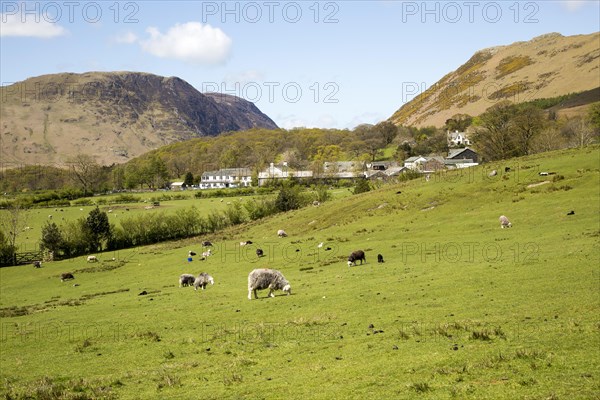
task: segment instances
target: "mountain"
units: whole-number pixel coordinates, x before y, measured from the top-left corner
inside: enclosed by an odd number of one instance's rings
[[[49,164],[64,165],[72,157],[79,154],[93,155],[100,164],[123,163],[150,150],[169,144],[203,136],[215,136],[223,132],[241,130],[257,127],[273,129],[278,126],[252,103],[234,96],[215,93],[202,94],[188,83],[178,77],[163,77],[145,73],[123,72],[91,72],[82,74],[66,73],[39,76],[1,88],[0,114],[1,118],[0,161],[4,167],[25,164]]]
[[[546,34],[525,42],[518,42],[505,46],[499,46],[478,51],[464,64],[444,77],[398,110],[388,120],[399,125],[427,126],[431,125],[440,127],[444,125],[446,120],[459,113],[475,116],[481,114],[488,108],[499,101],[508,100],[518,103],[543,98],[551,98],[571,93],[576,93],[590,90],[600,87],[600,32],[590,34],[565,37],[558,33]]]

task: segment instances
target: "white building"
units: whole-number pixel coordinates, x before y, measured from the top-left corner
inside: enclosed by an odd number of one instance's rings
[[[447,133],[448,137],[448,144],[450,147],[463,146],[467,146],[471,145],[471,143],[466,132],[458,132],[457,130],[453,132],[448,131]]]
[[[199,184],[200,189],[221,189],[225,188],[248,187],[252,186],[251,181],[251,170],[248,168],[230,168],[226,169],[222,169],[217,171],[208,171],[203,173],[201,177],[200,186]]]
[[[286,163],[275,165],[274,163],[270,163],[270,166],[263,171],[259,172],[258,176],[259,186],[263,186],[265,184],[269,181],[279,180],[291,178],[308,179],[313,177],[313,171],[296,171],[289,168]]]

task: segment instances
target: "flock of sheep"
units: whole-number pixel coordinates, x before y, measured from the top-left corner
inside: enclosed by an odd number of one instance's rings
[[[273,269],[263,268],[252,270],[248,276],[248,299],[252,300],[252,293],[258,299],[257,290],[269,289],[268,297],[274,297],[274,290],[281,290],[289,296],[291,293],[291,286],[289,282],[280,271]],[[179,276],[179,287],[193,286],[196,291],[200,287],[203,291],[208,284],[214,285],[214,278],[206,272],[202,272],[197,276],[186,273]],[[366,256],[363,250],[356,250],[349,255],[347,261],[348,266],[355,266],[357,261],[362,265],[366,260]],[[512,224],[504,214],[499,217],[500,225],[502,229],[512,227]],[[61,274],[60,279],[63,281],[75,279],[73,274],[69,272]],[[206,259],[212,255],[211,249],[202,253],[202,260]],[[277,234],[280,238],[289,236],[284,230],[278,230]],[[97,262],[98,260],[96,256],[91,255],[87,257],[87,262]],[[188,257],[190,263],[197,253],[189,250]],[[212,243],[208,241],[204,241],[201,243],[203,247],[212,247]],[[261,257],[264,255],[262,249],[256,249],[257,257]],[[378,263],[383,263],[384,261],[382,254],[377,254]],[[37,268],[41,268],[41,261],[34,261],[33,266]],[[240,246],[251,245],[253,241],[249,241],[240,242]],[[319,247],[323,246],[322,242]]]

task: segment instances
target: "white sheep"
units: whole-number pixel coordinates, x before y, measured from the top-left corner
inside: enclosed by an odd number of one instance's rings
[[[208,249],[208,250],[202,253],[202,257],[205,258],[207,258],[212,255],[211,249]]]
[[[288,294],[291,294],[291,286],[280,271],[272,269],[255,269],[248,274],[248,299],[252,300],[252,293],[254,293],[254,297],[258,298],[256,290],[269,289],[268,297],[274,297],[273,290],[281,290]]]
[[[277,235],[280,237],[286,237],[288,236],[286,232],[284,230],[280,229],[279,231],[278,229]]]
[[[199,286],[200,287],[204,290],[208,284],[214,285],[214,281],[213,277],[208,274],[203,272],[198,275],[199,276],[195,278],[193,285],[194,285],[194,290],[197,290]]]
[[[87,257],[87,262],[97,262],[98,260],[96,256],[91,255]]]
[[[512,224],[506,216],[502,215],[499,217],[500,225],[501,223],[501,228],[508,228],[512,227]]]

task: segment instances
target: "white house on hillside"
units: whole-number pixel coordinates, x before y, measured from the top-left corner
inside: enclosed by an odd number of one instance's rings
[[[223,169],[216,171],[207,171],[202,174],[200,184],[200,189],[220,189],[224,188],[247,187],[251,186],[251,170],[248,168],[229,168],[227,169]]]
[[[457,132],[459,131],[452,132],[448,131],[447,133],[448,137],[448,144],[450,147],[461,146],[467,146],[471,145],[471,143],[466,132]]]

